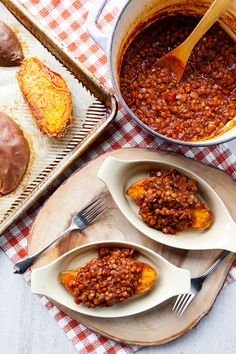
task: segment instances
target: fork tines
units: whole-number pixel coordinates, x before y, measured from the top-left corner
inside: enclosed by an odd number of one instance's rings
[[[86,223],[87,221],[89,223],[93,221],[105,211],[109,206],[109,204],[106,199],[105,199],[100,196],[95,199],[86,207],[80,213],[82,217],[86,219]]]
[[[176,313],[177,315],[181,317],[184,312],[194,297],[194,294],[192,293],[188,293],[186,294],[180,294],[177,298],[175,303],[172,309],[172,311]]]

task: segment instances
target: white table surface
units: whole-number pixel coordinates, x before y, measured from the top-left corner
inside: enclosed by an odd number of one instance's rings
[[[50,316],[37,297],[31,294],[30,288],[21,276],[12,274],[12,263],[1,250],[0,253],[0,354],[74,354],[78,353],[64,333]],[[210,313],[203,319],[197,327],[181,338],[169,344],[158,347],[143,348],[139,350],[139,354],[151,354],[155,353],[168,354],[209,354],[231,354],[236,353],[236,281],[223,289],[220,294]],[[236,154],[236,141],[229,143],[230,148]]]

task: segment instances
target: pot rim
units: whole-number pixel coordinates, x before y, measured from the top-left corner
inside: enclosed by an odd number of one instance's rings
[[[236,138],[236,132],[234,137],[223,138],[225,133],[222,134],[222,139],[215,143],[214,138],[210,140],[198,141],[194,142],[188,141],[183,141],[171,138],[168,137],[155,131],[142,122],[132,111],[127,104],[121,95],[120,90],[116,82],[111,58],[112,50],[117,27],[118,24],[126,9],[132,0],[129,0],[122,9],[117,16],[113,29],[108,42],[107,53],[108,61],[109,65],[109,69],[112,85],[118,98],[122,105],[135,122],[140,126],[146,131],[156,138],[159,138],[171,143],[186,146],[205,147],[215,145],[219,145],[230,141]]]

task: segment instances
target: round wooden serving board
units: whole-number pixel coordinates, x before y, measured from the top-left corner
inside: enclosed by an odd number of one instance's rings
[[[69,225],[72,215],[77,212],[96,196],[108,192],[105,186],[97,177],[97,171],[106,157],[111,156],[124,159],[153,159],[170,163],[176,163],[192,171],[200,176],[217,192],[224,202],[234,220],[236,221],[236,210],[234,200],[236,185],[230,177],[222,172],[180,155],[136,148],[122,149],[107,153],[97,159],[90,162],[71,176],[48,200],[41,209],[32,228],[28,244],[29,254],[34,253],[50,240],[63,231]],[[65,308],[59,304],[55,304],[73,318],[95,331],[112,339],[127,343],[142,345],[159,345],[171,341],[184,334],[196,325],[210,310],[224,282],[227,273],[234,258],[234,254],[230,253],[213,274],[206,280],[200,293],[196,296],[191,305],[181,318],[177,317],[171,310],[175,299],[171,299],[151,310],[137,315],[124,318],[105,319],[86,316]],[[188,251],[175,249],[158,243],[143,235],[132,226],[128,222],[112,201],[112,208],[97,221],[82,232],[74,231],[44,253],[34,266],[36,268],[47,264],[74,247],[94,241],[108,239],[132,241],[146,246],[160,254],[177,266],[189,269],[192,276],[198,276],[208,268],[219,254],[221,250],[205,251]]]

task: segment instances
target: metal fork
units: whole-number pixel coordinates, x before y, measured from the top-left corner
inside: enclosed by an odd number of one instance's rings
[[[96,220],[102,213],[108,209],[109,205],[106,200],[99,196],[99,197],[94,200],[79,212],[72,217],[71,223],[69,227],[58,236],[47,244],[41,250],[34,254],[30,256],[26,257],[18,262],[15,263],[14,268],[14,274],[22,274],[35,262],[38,257],[52,245],[68,233],[74,230],[82,230],[86,228],[90,224]]]
[[[221,253],[221,254],[212,265],[208,270],[199,277],[193,278],[191,280],[190,288],[190,292],[186,294],[180,294],[177,298],[172,310],[174,312],[179,316],[183,316],[182,315],[193,299],[201,289],[204,281],[217,267],[230,252],[229,251],[225,251]]]

